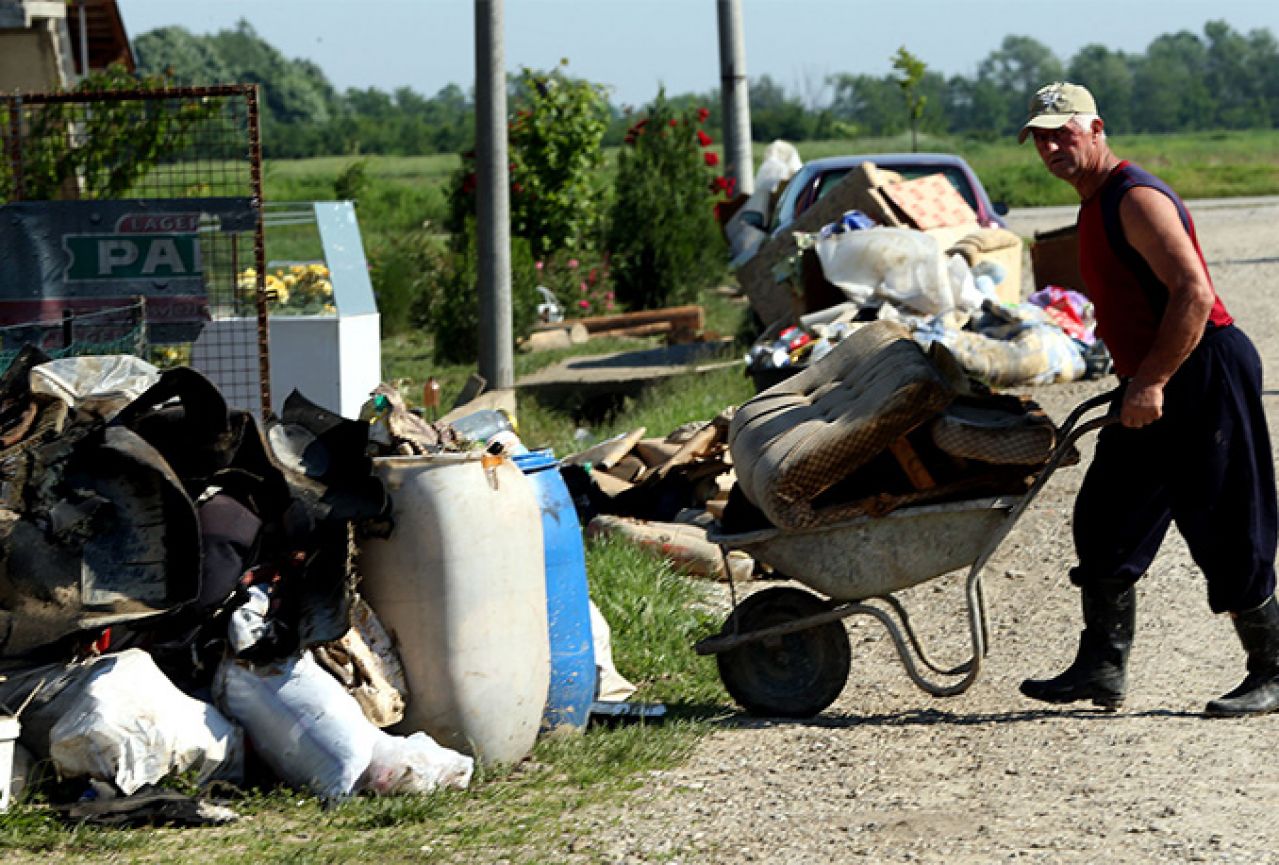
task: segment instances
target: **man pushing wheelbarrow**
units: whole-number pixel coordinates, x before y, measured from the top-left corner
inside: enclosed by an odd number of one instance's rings
[[[1261,400],[1262,366],[1253,344],[1235,324],[1215,291],[1187,207],[1164,181],[1112,153],[1092,95],[1083,86],[1055,82],[1036,92],[1018,141],[1031,137],[1047,170],[1073,186],[1082,200],[1078,218],[1081,271],[1097,318],[1097,332],[1108,347],[1124,388],[1117,402],[1121,424],[1102,431],[1075,505],[1073,530],[1078,563],[1069,576],[1081,592],[1084,626],[1074,662],[1057,677],[1023,681],[1021,692],[1048,704],[1084,701],[1116,709],[1125,699],[1127,662],[1135,631],[1135,583],[1147,570],[1174,521],[1206,579],[1212,612],[1229,613],[1247,656],[1247,675],[1238,687],[1205,706],[1209,717],[1266,714],[1279,708],[1279,606],[1275,601],[1276,491],[1267,424]]]

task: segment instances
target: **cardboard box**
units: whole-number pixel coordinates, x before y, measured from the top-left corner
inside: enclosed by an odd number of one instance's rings
[[[904,213],[913,227],[924,230],[950,226],[969,226],[974,230],[979,227],[976,214],[943,174],[931,174],[911,180],[885,185],[879,190]]]
[[[794,238],[794,232],[812,233],[843,215],[849,209],[859,209],[885,225],[901,225],[904,221],[892,212],[891,205],[880,197],[874,185],[899,181],[901,175],[879,169],[869,163],[863,163],[842,178],[824,195],[795,219],[785,232],[764,242],[754,256],[737,269],[737,278],[753,309],[765,325],[784,319],[792,319],[806,311],[800,274],[799,248]]]
[[[1079,266],[1078,232],[1076,226],[1071,225],[1057,229],[1036,233],[1030,252],[1036,290],[1052,285],[1072,289],[1087,294]]]
[[[959,253],[972,268],[982,262],[989,262],[999,265],[1004,271],[1005,277],[996,287],[996,293],[1000,301],[1007,304],[1018,304],[1022,299],[1022,261],[1024,253],[1024,245],[1021,237],[1006,229],[994,228],[979,228],[947,246],[943,243],[947,255]],[[934,229],[927,233],[939,238],[949,229]]]

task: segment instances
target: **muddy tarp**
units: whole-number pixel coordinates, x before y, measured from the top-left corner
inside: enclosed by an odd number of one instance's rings
[[[109,420],[71,410],[61,430],[25,421],[49,411],[28,388],[25,374],[40,357],[32,355],[0,383],[0,433],[24,429],[0,455],[0,669],[69,659],[111,627],[115,647],[141,645],[183,687],[212,674],[199,655],[218,656],[226,609],[232,607],[248,571],[272,585],[276,656],[341,637],[348,629],[354,588],[353,543],[356,521],[372,532],[387,530],[390,502],[367,457],[367,425],[333,416],[294,394],[282,418],[270,423],[272,448],[252,414],[230,410],[216,387],[196,371],[182,366],[162,373],[157,383]]]

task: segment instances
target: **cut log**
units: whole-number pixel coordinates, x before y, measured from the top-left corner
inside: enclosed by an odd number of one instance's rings
[[[576,323],[582,325],[592,335],[659,323],[667,323],[672,330],[691,330],[698,333],[703,329],[705,316],[702,307],[698,305],[684,306],[650,310],[642,310],[607,316],[596,316],[577,319]]]

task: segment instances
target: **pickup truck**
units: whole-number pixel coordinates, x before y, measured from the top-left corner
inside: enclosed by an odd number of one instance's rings
[[[1002,217],[1008,213],[1007,205],[992,203],[980,180],[966,161],[957,155],[937,153],[895,153],[828,157],[808,162],[789,180],[774,206],[768,233],[775,236],[786,228],[792,221],[829,191],[851,170],[863,162],[873,162],[877,167],[898,173],[908,180],[936,173],[942,173],[977,214],[977,221],[984,227],[1007,227]]]

